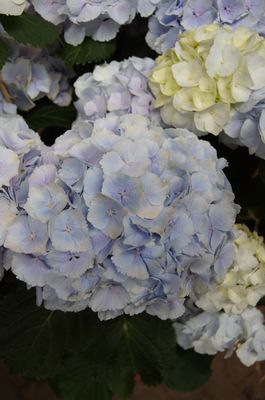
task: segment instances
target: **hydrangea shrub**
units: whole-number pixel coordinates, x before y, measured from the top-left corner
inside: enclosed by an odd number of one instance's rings
[[[248,366],[265,360],[265,325],[261,306],[264,302],[265,288],[264,206],[265,202],[264,94],[265,58],[264,46],[265,6],[263,1],[237,0],[231,3],[226,0],[103,0],[3,0],[0,6],[0,357],[16,372],[35,380],[49,380],[62,400],[130,398],[136,379],[148,384],[165,384],[178,391],[194,390],[210,377],[212,356],[223,351],[228,358],[234,351],[242,363]],[[144,40],[147,31],[146,42],[161,55],[157,60]]]

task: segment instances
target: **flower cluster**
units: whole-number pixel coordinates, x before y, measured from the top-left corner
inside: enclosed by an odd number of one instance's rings
[[[227,314],[223,312],[217,313],[212,313],[202,312],[195,316],[191,316],[183,323],[178,322],[174,324],[178,344],[185,349],[193,348],[197,353],[212,355],[227,350],[228,357],[234,350],[241,362],[247,366],[253,365],[256,361],[265,361],[265,328],[263,314],[256,308],[249,307],[240,314]]]
[[[154,121],[160,122],[160,115],[158,110],[153,110],[152,106],[154,98],[148,87],[148,76],[155,64],[153,60],[149,58],[144,58],[132,57],[127,60],[121,62],[113,61],[111,63],[98,66],[97,65],[92,73],[86,73],[78,78],[74,84],[75,90],[78,100],[75,104],[80,118],[85,119],[95,120],[106,116],[107,112],[111,112],[120,115],[130,113],[143,115],[150,118]]]
[[[265,4],[263,0],[205,0],[162,0],[157,5],[157,12],[149,19],[149,30],[146,38],[148,45],[159,53],[162,53],[174,46],[177,36],[185,30],[192,30],[204,24],[210,24],[214,22],[236,28],[240,26],[244,26],[263,35],[265,34]]]
[[[235,260],[225,275],[224,280],[210,289],[197,299],[193,297],[198,308],[191,307],[181,321],[174,324],[178,344],[185,349],[194,348],[198,353],[213,354],[227,350],[227,356],[235,350],[241,362],[248,366],[257,361],[265,360],[265,327],[263,315],[255,306],[265,294],[265,246],[262,238],[255,233],[251,233],[245,225],[235,225],[235,232],[236,239],[234,244],[235,250]]]
[[[27,1],[25,0],[1,0],[0,7],[0,14],[13,15],[18,15],[22,14],[26,6]]]
[[[65,28],[64,35],[66,42],[75,46],[83,42],[86,36],[92,37],[94,40],[103,41],[109,41],[117,36],[120,26],[130,23],[134,18],[137,12],[144,17],[150,16],[155,11],[156,7],[160,0],[92,0],[60,0],[56,1],[50,0],[29,0],[35,10],[45,19],[56,25],[63,23]]]
[[[237,145],[243,146],[248,148],[250,154],[254,154],[264,159],[265,157],[265,90],[262,89],[251,95],[249,101],[241,104],[236,107],[236,109],[232,110],[228,124],[224,128],[224,133],[221,134],[221,140],[229,146],[233,147]]]
[[[0,215],[1,219],[0,234],[0,246],[4,245],[5,240],[8,228],[15,219],[17,214],[20,201],[25,194],[26,186],[20,185],[21,181],[18,177],[26,176],[29,172],[33,170],[34,164],[34,158],[38,149],[42,147],[40,139],[36,133],[29,129],[27,125],[21,117],[14,115],[0,116],[1,133],[0,134]],[[3,275],[3,255],[3,248],[1,248],[0,255],[0,279]]]
[[[262,237],[258,236],[255,231],[253,234],[245,225],[237,225],[235,231],[236,238],[235,243],[235,258],[233,264],[226,274],[222,283],[208,291],[196,301],[196,305],[207,312],[214,312],[222,309],[227,313],[240,314],[249,306],[255,306],[262,297],[265,296],[265,246]]]
[[[256,33],[242,27],[234,30],[213,24],[204,26],[192,31],[187,31],[181,35],[174,48],[169,50],[157,59],[156,66],[150,76],[150,86],[156,97],[155,107],[161,107],[161,117],[167,124],[179,127],[195,126],[198,131],[204,133],[208,132],[217,135],[224,129],[229,122],[232,115],[231,111],[241,106],[253,104],[254,100],[263,95],[265,88],[265,40]]]
[[[38,300],[44,300],[45,308],[77,311],[89,307],[103,319],[112,318],[123,313],[133,314],[145,311],[162,319],[176,319],[185,312],[184,301],[191,291],[198,294],[218,281],[222,280],[234,257],[233,240],[233,227],[237,208],[233,202],[233,195],[222,169],[226,164],[223,159],[217,159],[215,151],[208,142],[201,141],[190,131],[179,129],[164,130],[140,115],[130,115],[118,116],[110,114],[105,118],[94,122],[78,121],[72,129],[57,139],[51,151],[44,147],[13,158],[3,166],[1,196],[11,214],[8,223],[1,225],[5,268],[11,268],[14,274],[30,286],[38,287]],[[0,123],[0,138],[5,134]],[[11,144],[4,152],[10,152]]]
[[[64,65],[62,61],[57,57],[48,55],[43,51],[22,46],[14,48],[12,41],[8,42],[10,47],[8,60],[3,67],[1,71],[1,79],[7,90],[8,95],[13,105],[6,105],[6,101],[0,99],[0,108],[3,113],[11,114],[15,112],[14,107],[15,106],[22,110],[29,110],[35,106],[34,101],[46,96],[57,105],[61,106],[65,106],[69,105],[71,101],[72,89],[68,80],[73,74]]]

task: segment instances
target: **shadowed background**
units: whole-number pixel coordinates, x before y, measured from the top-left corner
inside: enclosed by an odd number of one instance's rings
[[[131,400],[227,400],[265,400],[265,363],[260,363],[250,368],[244,367],[235,356],[225,360],[222,355],[218,355],[213,362],[213,373],[208,383],[198,390],[188,393],[178,393],[171,390],[164,386],[150,387],[144,386],[141,382],[137,383]],[[0,364],[0,380],[1,400],[59,400],[47,384],[43,383],[31,383],[18,376],[9,374],[7,367],[3,364]],[[121,400],[117,398],[113,400]]]

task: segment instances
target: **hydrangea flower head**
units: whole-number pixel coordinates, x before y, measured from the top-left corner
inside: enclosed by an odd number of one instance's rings
[[[34,102],[46,96],[57,105],[62,106],[66,106],[70,104],[71,100],[72,89],[69,83],[69,78],[73,76],[72,72],[68,70],[60,59],[54,56],[47,55],[45,50],[35,49],[21,45],[17,45],[9,36],[6,41],[9,48],[9,53],[8,58],[1,71],[1,78],[5,86],[10,97],[11,103],[7,103],[3,98],[0,98],[0,110],[1,114],[12,114],[16,113],[16,107],[22,110],[27,111],[35,106]]]
[[[129,113],[140,114],[152,118],[155,122],[160,120],[159,112],[154,110],[152,106],[154,98],[148,87],[148,76],[155,64],[153,60],[149,58],[144,58],[133,57],[121,62],[113,61],[110,63],[96,66],[92,73],[86,73],[78,78],[74,84],[75,90],[78,100],[75,104],[80,118],[84,119],[95,120],[106,116],[107,112],[111,112],[118,115]]]
[[[17,277],[31,286],[39,287],[46,308],[68,311],[78,311],[89,307],[103,319],[113,318],[124,313],[131,315],[145,311],[162,319],[176,319],[185,312],[184,300],[192,292],[197,294],[222,279],[233,260],[233,229],[237,208],[234,204],[232,191],[222,171],[226,164],[223,159],[218,160],[215,151],[208,142],[201,141],[191,132],[181,129],[165,130],[145,117],[134,114],[118,116],[110,113],[106,118],[94,121],[78,121],[72,129],[57,139],[52,149],[39,144],[35,149],[24,148],[19,154],[20,170],[5,183],[0,191],[0,198],[6,214],[0,237],[8,257],[8,265]],[[0,140],[4,136],[0,125]]]
[[[156,65],[150,76],[150,86],[156,98],[155,106],[161,109],[161,117],[167,124],[179,127],[195,127],[198,132],[204,133],[208,132],[217,135],[229,124],[233,111],[249,102],[265,90],[265,39],[246,28],[241,27],[235,30],[217,25],[217,23],[200,27],[192,31],[187,31],[181,35],[174,48],[167,51],[156,60]]]
[[[34,149],[36,150],[42,146],[39,138],[37,134],[29,129],[27,125],[21,117],[14,115],[0,115],[0,126],[1,124],[0,134],[0,212],[1,220],[0,235],[1,257],[0,278],[2,278],[4,270],[3,265],[3,246],[7,239],[9,228],[16,222],[17,226],[10,240],[10,245],[16,247],[20,252],[21,248],[26,249],[26,241],[23,243],[19,242],[23,236],[26,240],[25,232],[31,223],[35,226],[34,221],[29,221],[27,216],[22,216],[28,220],[21,224],[21,219],[17,221],[18,208],[18,198],[23,192],[24,188],[19,188],[19,181],[18,177],[24,169],[23,164],[27,162],[26,158],[23,163],[23,157]],[[32,241],[30,241],[30,252],[34,246]],[[35,249],[37,248],[36,241],[34,241],[35,245]],[[43,251],[43,246],[40,250]]]
[[[196,305],[208,312],[215,312],[222,309],[227,313],[240,314],[249,306],[255,306],[262,297],[265,296],[265,248],[263,238],[259,236],[254,232],[253,233],[244,225],[236,225],[235,232],[236,237],[235,244],[235,258],[233,264],[227,272],[223,281],[214,288],[208,291],[196,301]]]
[[[251,95],[249,101],[241,104],[232,110],[230,120],[224,129],[224,133],[221,134],[221,140],[229,146],[241,145],[248,148],[250,154],[256,154],[258,157],[265,158],[265,145],[264,141],[265,135],[265,93],[263,89],[261,89]]]
[[[265,331],[264,316],[255,306],[265,293],[265,248],[263,238],[252,232],[244,225],[235,225],[235,240],[234,244],[235,254],[235,259],[222,280],[203,294],[196,297],[192,293],[191,298],[195,303],[197,307],[190,303],[184,316],[174,324],[178,344],[185,349],[193,348],[198,353],[212,355],[226,350],[228,357],[235,351],[241,362],[248,367],[258,361],[265,361]]]
[[[146,37],[148,45],[159,53],[162,53],[175,45],[176,38],[185,30],[193,30],[205,24],[218,23],[222,25],[227,25],[233,28],[243,26],[264,35],[265,33],[264,25],[265,17],[265,4],[263,0],[232,0],[162,0],[157,5],[156,11],[154,15],[149,18],[149,30]]]
[[[143,17],[149,17],[155,10],[161,0],[89,0],[59,0],[55,2],[51,0],[31,0],[30,2],[38,13],[45,19],[57,25],[63,22],[65,27],[65,38],[66,42],[75,46],[83,42],[86,36],[91,37],[95,40],[100,41],[109,41],[115,38],[121,26],[130,23],[138,12]]]
[[[204,312],[199,313],[195,316],[191,316],[181,322],[178,322],[174,324],[178,344],[185,349],[194,348],[195,351],[201,354],[206,354],[213,355],[219,352],[227,351],[227,357],[235,351],[241,362],[247,366],[252,366],[256,361],[265,361],[265,329],[263,313],[254,307],[248,307],[240,314],[227,314],[223,312],[210,313]]]

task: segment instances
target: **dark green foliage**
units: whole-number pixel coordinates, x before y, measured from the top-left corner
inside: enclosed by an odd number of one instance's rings
[[[0,299],[0,357],[6,361],[13,371],[33,379],[40,380],[48,378],[52,379],[64,400],[110,400],[113,393],[128,399],[133,389],[135,376],[139,373],[143,382],[152,385],[163,382],[177,390],[192,390],[205,383],[210,373],[210,357],[198,355],[192,352],[176,353],[175,337],[171,321],[162,321],[157,318],[143,314],[132,317],[122,317],[106,322],[100,322],[94,313],[87,311],[76,313],[51,312],[35,305],[35,291],[26,291],[23,285]]]
[[[10,16],[0,15],[0,21],[9,35],[11,36],[20,43],[27,45],[31,45],[34,47],[43,47],[54,42],[59,39],[59,32],[57,28],[52,24],[48,22],[43,19],[38,15],[30,15],[25,13],[20,16]]]
[[[62,128],[66,130],[71,128],[72,123],[76,118],[76,111],[74,106],[62,107],[52,104],[37,106],[27,113],[26,112],[23,116],[26,121],[31,129],[38,131],[40,129],[44,129],[54,127]]]
[[[88,332],[88,340],[83,346],[86,350],[72,355],[67,361],[58,376],[59,384],[59,389],[64,400],[78,400],[108,398],[110,391],[123,397],[128,397],[133,390],[135,374],[140,374],[144,382],[155,384],[161,382],[164,369],[174,368],[175,362],[175,338],[171,323],[146,315],[131,317],[121,317],[113,321],[96,323],[96,326],[90,325]],[[96,397],[89,397],[92,390]]]
[[[188,351],[176,358],[175,349],[175,337],[171,323],[144,314],[139,316],[131,317],[123,317],[107,322],[100,322],[95,314],[88,312],[74,313],[51,312],[35,306],[35,292],[19,288],[12,293],[4,297],[0,303],[0,354],[9,364],[13,371],[21,373],[29,378],[42,379],[56,376],[60,392],[65,400],[102,399],[111,399],[111,392],[127,398],[133,390],[135,374],[140,374],[144,382],[152,384],[160,383],[163,379],[170,386],[179,390],[192,389],[205,381],[209,373],[208,364],[201,361],[207,359],[197,355],[193,357]],[[190,387],[189,385],[191,373],[194,378]]]
[[[116,50],[116,41],[114,40],[107,42],[97,42],[90,38],[86,38],[83,43],[77,46],[73,46],[65,43],[59,54],[60,56],[68,66],[89,64],[93,63],[102,62],[109,59]]]
[[[181,349],[177,349],[176,359],[176,363],[175,368],[166,370],[164,374],[163,382],[169,387],[175,390],[184,392],[188,391],[192,391],[196,389],[205,384],[208,380],[211,374],[211,367],[212,357],[210,356],[197,354],[192,350],[185,351]]]
[[[80,323],[80,318],[79,314],[75,314],[59,312],[52,312],[36,306],[36,300],[35,291],[26,291],[23,287],[4,297],[0,302],[0,354],[1,358],[5,359],[13,371],[20,373],[27,377],[37,379],[43,379],[53,376],[57,370],[61,362],[63,356],[79,342],[83,335],[85,319]]]
[[[112,400],[112,393],[108,386],[108,371],[107,364],[102,360],[98,360],[96,354],[91,354],[89,351],[84,353],[77,353],[67,361],[60,377],[59,378],[59,392],[64,400]]]

